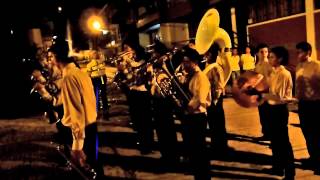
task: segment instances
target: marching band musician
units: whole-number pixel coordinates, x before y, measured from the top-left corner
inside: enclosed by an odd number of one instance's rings
[[[139,44],[132,41],[127,40],[123,42],[124,52],[129,52],[122,57],[123,61],[118,68],[121,72],[125,73],[128,82],[125,86],[125,92],[129,106],[129,110],[132,123],[135,130],[137,132],[138,140],[137,144],[138,144],[141,154],[147,154],[152,152],[152,147],[154,140],[152,121],[150,92],[148,92],[147,85],[147,79],[148,74],[145,74],[141,77],[135,77],[132,73],[134,72],[126,72],[129,68],[133,68],[138,67],[145,63],[146,55],[143,48]]]
[[[270,126],[270,135],[271,145],[273,160],[273,164],[272,171],[276,174],[282,176],[285,172],[285,179],[294,179],[295,173],[294,161],[294,157],[292,148],[291,144],[289,140],[288,127],[287,128],[289,114],[287,106],[288,101],[292,100],[292,90],[293,86],[291,74],[284,66],[288,64],[288,51],[283,47],[273,47],[270,52],[269,62],[273,69],[268,80],[269,88],[269,93],[270,97],[266,101],[269,105],[268,113],[270,118],[268,119]]]
[[[214,43],[206,53],[205,56],[207,60],[208,65],[203,72],[207,75],[211,85],[211,90],[212,100],[211,104],[208,108],[208,122],[210,130],[211,140],[211,148],[216,152],[223,153],[227,153],[231,149],[228,145],[227,134],[225,124],[225,118],[223,106],[223,95],[226,83],[228,82],[226,75],[229,74],[231,70],[230,65],[230,51],[229,54],[229,58],[227,57],[227,53],[223,52],[218,57],[219,45]],[[218,62],[215,61],[218,59]]]
[[[43,70],[34,70],[32,75],[39,81],[35,84],[34,88],[41,96],[45,103],[47,110],[46,115],[49,119],[49,123],[55,123],[58,131],[56,135],[57,135],[55,140],[60,144],[64,145],[64,152],[69,158],[70,156],[69,146],[72,144],[72,137],[71,128],[67,127],[62,124],[61,120],[63,116],[63,108],[62,104],[57,102],[58,99],[60,99],[61,93],[62,73],[57,66],[52,63],[55,61],[55,55],[49,50],[49,51],[41,54],[38,58],[39,58],[39,63]]]
[[[152,96],[152,101],[154,122],[160,150],[162,162],[167,166],[173,165],[178,162],[177,149],[178,144],[177,143],[177,139],[174,121],[173,116],[173,110],[174,106],[172,100],[167,96],[162,93],[161,81],[165,81],[165,79],[169,79],[168,74],[164,73],[162,67],[161,68],[162,63],[155,63],[153,66],[153,78],[151,84],[150,92]],[[167,53],[167,49],[165,45],[159,41],[156,41],[154,47],[153,58],[160,58]]]
[[[89,74],[91,78],[93,84],[96,97],[97,111],[98,112],[100,104],[100,99],[102,100],[103,114],[104,119],[108,118],[108,105],[107,90],[106,85],[107,87],[107,79],[105,71],[105,65],[104,63],[105,59],[103,54],[99,51],[95,51],[91,60],[87,65],[87,71]]]
[[[298,56],[299,63],[296,68],[296,97],[299,101],[298,106],[298,112],[302,131],[306,140],[307,148],[310,158],[305,161],[304,163],[313,169],[315,174],[320,174],[320,143],[319,118],[316,118],[316,114],[318,114],[320,110],[320,64],[318,60],[311,59],[312,48],[310,44],[306,42],[301,42],[296,45]]]
[[[53,64],[57,65],[62,72],[63,78],[61,86],[61,95],[59,99],[52,98],[56,104],[62,103],[64,111],[63,117],[61,121],[63,125],[71,128],[72,135],[73,139],[71,151],[71,157],[75,163],[84,168],[88,163],[97,173],[97,177],[99,178],[103,176],[103,169],[98,164],[98,142],[96,116],[97,118],[95,95],[91,80],[87,74],[82,72],[73,61],[73,59],[68,57],[68,46],[67,42],[62,40],[56,42],[51,48],[50,50],[55,56]]]
[[[263,75],[266,79],[268,79],[272,71],[272,68],[268,60],[269,50],[267,45],[265,44],[261,44],[257,46],[257,54],[258,60],[255,68],[255,72],[256,72]],[[262,129],[262,133],[263,135],[257,139],[266,140],[270,140],[270,136],[269,132],[270,132],[268,116],[267,109],[268,109],[268,105],[265,101],[264,103],[258,106],[260,121]]]
[[[184,57],[182,62],[182,66],[183,70],[187,73],[187,82],[189,90],[192,95],[191,99],[188,104],[188,113],[182,123],[184,127],[184,133],[183,137],[188,149],[189,154],[191,163],[194,173],[195,179],[200,180],[205,180],[210,179],[209,171],[209,167],[210,163],[207,155],[205,135],[207,124],[207,107],[210,105],[211,101],[210,83],[208,79],[204,73],[199,69],[198,63],[201,59],[201,57],[197,51],[193,49],[189,48],[185,48]]]

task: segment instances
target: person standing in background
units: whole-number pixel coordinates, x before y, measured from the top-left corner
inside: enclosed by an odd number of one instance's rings
[[[238,49],[234,47],[233,49],[232,47],[232,53],[231,60],[230,64],[232,72],[231,75],[231,79],[229,80],[231,80],[230,84],[232,85],[232,84],[240,75],[240,67],[239,62],[240,64],[240,58],[238,54]]]
[[[101,105],[100,100],[101,98],[103,113],[103,118],[106,119],[108,118],[108,110],[109,108],[107,94],[107,79],[105,69],[105,59],[103,54],[99,51],[95,51],[91,60],[87,65],[87,71],[89,74],[91,78],[93,84],[96,97],[97,111],[98,112],[99,112],[99,108]]]
[[[268,59],[269,51],[268,46],[265,44],[261,44],[257,46],[257,53],[258,61],[255,68],[255,72],[256,72],[263,75],[267,81],[272,71],[272,67],[269,63]],[[259,140],[270,140],[270,130],[269,126],[268,109],[268,103],[264,102],[264,103],[258,106],[260,121],[262,129],[262,136],[257,139]]]
[[[245,54],[242,54],[240,59],[240,63],[242,67],[242,70],[245,71],[254,71],[255,67],[255,60],[253,56],[251,54],[251,50],[249,46],[247,46],[245,50]]]
[[[298,106],[298,112],[302,131],[306,140],[307,148],[310,157],[306,163],[313,169],[315,174],[320,175],[320,133],[319,129],[320,125],[319,117],[318,115],[320,111],[320,62],[317,60],[312,60],[311,58],[312,48],[310,44],[306,42],[301,42],[296,45],[298,56],[299,63],[296,68],[296,97],[299,101]]]

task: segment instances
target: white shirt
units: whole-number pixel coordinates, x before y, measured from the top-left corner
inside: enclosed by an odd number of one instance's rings
[[[224,91],[224,88],[226,83],[224,77],[224,72],[221,66],[217,63],[211,63],[213,64],[209,64],[204,70],[203,73],[206,74],[211,86],[211,93],[213,101],[216,104],[220,96]]]
[[[292,90],[293,86],[292,79],[290,72],[287,70],[286,70],[284,66],[280,65],[279,67],[273,69],[275,70],[271,73],[269,81],[269,94],[274,97],[268,100],[268,103],[272,105],[281,104],[285,104],[286,102],[286,100],[291,100],[292,98]]]
[[[243,68],[243,70],[253,70],[255,67],[255,62],[254,57],[250,54],[242,54],[241,56],[241,60]]]
[[[240,71],[240,66],[239,65],[240,59],[239,55],[233,56],[232,54],[231,58],[230,67],[231,65],[231,70],[234,71]]]
[[[205,74],[201,71],[199,67],[197,66],[194,74],[191,79],[189,83],[189,91],[191,92],[192,96],[192,97],[188,105],[188,106],[192,107],[193,111],[189,113],[193,114],[202,113],[206,113],[207,111],[207,107],[209,107],[211,103],[210,83],[208,79]]]
[[[296,68],[296,97],[300,100],[312,100],[312,101],[316,100],[320,100],[320,62],[309,59],[305,62],[299,63]]]

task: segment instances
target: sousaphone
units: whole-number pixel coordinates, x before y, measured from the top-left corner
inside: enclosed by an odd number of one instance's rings
[[[224,81],[225,79],[224,87],[231,75],[231,68],[230,64],[231,58],[231,54],[230,50],[232,46],[231,40],[230,37],[227,32],[223,29],[219,27],[220,19],[219,12],[215,9],[213,8],[208,10],[202,18],[198,27],[195,40],[195,47],[198,52],[198,53],[202,55],[206,53],[213,44],[215,42],[220,46],[221,52],[218,59],[222,61],[217,61],[223,68],[225,73],[224,74]]]

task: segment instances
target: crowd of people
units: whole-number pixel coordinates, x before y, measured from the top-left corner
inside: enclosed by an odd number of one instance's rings
[[[270,48],[264,44],[258,45],[256,54],[252,57],[250,47],[246,47],[245,54],[238,56],[236,48],[231,49],[219,47],[215,42],[204,55],[200,55],[191,44],[176,51],[171,51],[158,41],[154,44],[152,54],[147,55],[139,43],[132,41],[124,41],[123,46],[124,52],[116,63],[118,71],[114,80],[126,96],[129,107],[130,116],[138,141],[138,147],[142,155],[152,152],[155,143],[153,131],[155,127],[162,161],[165,165],[179,164],[182,160],[189,163],[195,178],[201,180],[210,179],[210,165],[209,152],[225,154],[234,149],[228,146],[228,138],[226,128],[223,101],[227,84],[237,87],[239,92],[255,98],[258,106],[263,135],[260,140],[271,140],[272,158],[272,173],[283,176],[287,179],[294,179],[295,173],[294,158],[287,127],[289,114],[287,106],[289,102],[298,102],[301,128],[305,137],[310,158],[304,162],[314,170],[315,174],[320,174],[320,134],[318,130],[319,124],[314,115],[320,110],[320,62],[310,58],[312,49],[309,43],[305,42],[298,43],[296,47],[298,62],[294,80],[291,73],[285,68],[289,61],[289,57],[287,49],[281,46]],[[70,146],[70,157],[78,164],[82,165],[88,163],[97,170],[99,176],[104,174],[98,160],[97,119],[98,96],[102,94],[105,115],[108,109],[105,74],[94,74],[93,70],[100,70],[98,61],[90,62],[87,69],[92,78],[86,73],[81,71],[72,58],[68,56],[68,45],[64,42],[57,42],[49,50],[46,56],[40,56],[40,67],[31,74],[38,80],[34,88],[41,96],[48,106],[48,110],[54,109],[53,115],[60,135],[64,141],[62,143]],[[249,84],[249,78],[240,87],[236,86],[240,77],[245,77],[246,72],[260,74],[268,85],[266,89],[260,90]],[[181,120],[184,152],[179,152],[176,130],[174,122],[175,118]],[[211,140],[210,149],[206,143],[206,134],[208,126]],[[102,59],[97,52],[95,59]],[[292,94],[294,87],[296,94]]]

